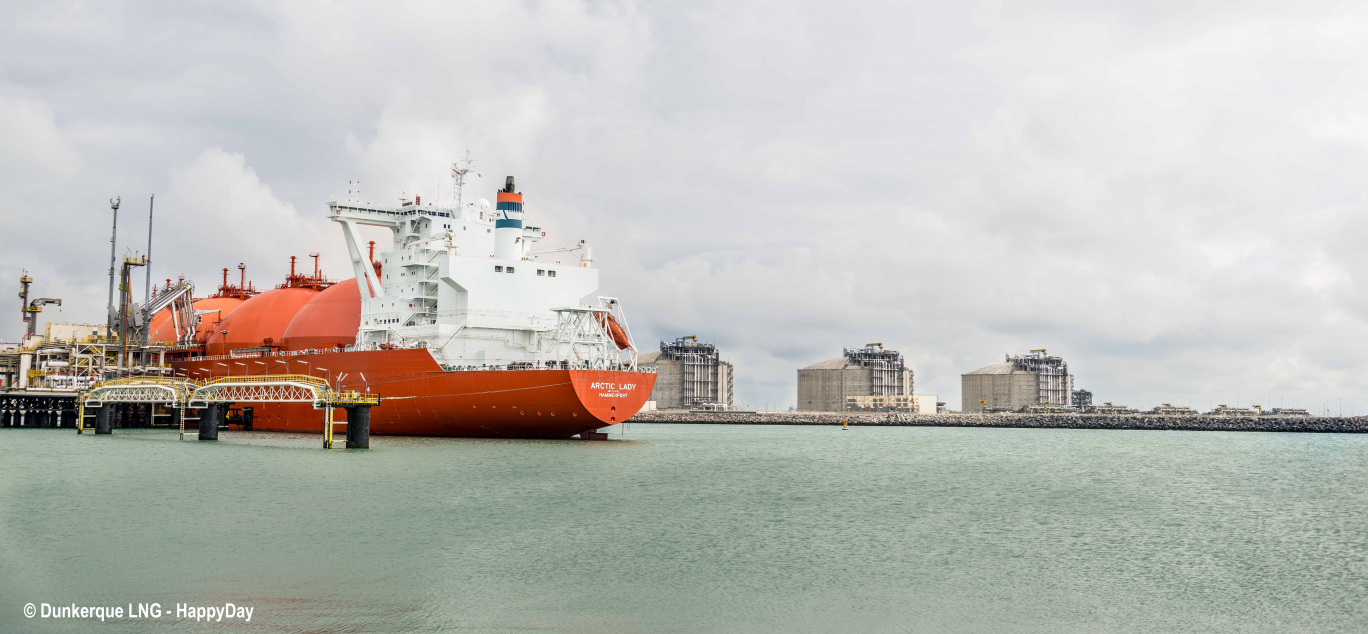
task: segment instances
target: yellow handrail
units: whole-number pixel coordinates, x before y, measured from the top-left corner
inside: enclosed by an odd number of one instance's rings
[[[125,378],[108,379],[97,382],[92,388],[96,387],[116,385],[159,384],[173,383],[179,385],[184,385],[203,386],[203,382],[191,379],[163,377],[123,377]]]
[[[288,374],[284,375],[253,375],[227,376],[214,378],[204,383],[206,385],[229,382],[237,382],[258,383],[288,381],[306,383],[316,386],[328,387],[328,382],[324,379],[307,375]]]
[[[378,405],[381,398],[377,395],[349,390],[335,390],[325,379],[306,375],[288,374],[286,375],[252,375],[219,377],[206,381],[183,378],[153,377],[129,377],[113,379],[98,382],[91,387],[92,391],[101,387],[107,387],[131,385],[155,385],[185,389],[189,392],[205,387],[224,384],[292,382],[305,384],[317,391],[324,401],[337,405]],[[84,395],[79,400],[84,401]]]

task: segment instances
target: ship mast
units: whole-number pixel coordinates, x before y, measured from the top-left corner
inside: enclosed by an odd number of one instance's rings
[[[463,207],[463,193],[466,174],[473,170],[473,161],[470,157],[470,151],[468,149],[465,155],[461,162],[453,163],[451,167],[452,175],[454,180],[453,189],[453,193],[454,203],[453,208],[458,214]]]

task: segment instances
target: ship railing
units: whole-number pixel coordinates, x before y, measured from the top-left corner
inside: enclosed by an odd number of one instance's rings
[[[628,363],[596,365],[582,361],[578,363],[570,362],[564,365],[545,362],[541,365],[528,364],[524,362],[512,362],[500,364],[484,364],[478,365],[442,363],[442,369],[449,371],[510,371],[533,370],[595,370],[629,372],[656,373],[656,368],[650,366],[633,368]]]
[[[608,361],[607,363],[599,363],[582,359],[576,360],[530,362],[514,360],[499,360],[487,361],[481,364],[439,363],[443,369],[449,371],[477,371],[594,369],[616,371],[632,371],[653,373],[655,369],[639,367],[634,370],[629,363]],[[308,349],[295,351],[278,351],[237,356],[225,355],[215,355],[189,358],[188,361],[213,361],[234,359],[284,357],[335,352],[339,349]],[[213,380],[270,380],[283,375],[228,375]],[[378,351],[386,349],[377,344],[359,346],[347,346],[341,351]],[[313,377],[316,382],[326,383],[324,379]],[[288,375],[307,378],[307,375]]]
[[[335,348],[309,349],[288,351],[284,350],[277,350],[269,352],[255,352],[236,354],[231,353],[226,355],[209,355],[190,357],[185,360],[190,361],[201,361],[240,360],[246,358],[261,358],[295,356],[330,353],[341,351],[353,351],[355,347],[348,345],[341,349]]]

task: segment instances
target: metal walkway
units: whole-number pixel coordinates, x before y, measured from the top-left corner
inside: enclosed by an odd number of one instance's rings
[[[126,403],[160,404],[179,410],[180,432],[182,439],[185,434],[185,409],[206,409],[211,411],[210,419],[216,418],[220,406],[246,402],[263,403],[308,403],[324,412],[324,447],[331,448],[333,444],[333,409],[341,406],[353,410],[365,407],[368,427],[368,407],[380,405],[380,396],[360,392],[335,390],[323,379],[305,375],[288,374],[284,375],[227,376],[205,382],[179,378],[138,377],[107,380],[96,384],[78,400],[78,433],[84,433],[84,408]]]

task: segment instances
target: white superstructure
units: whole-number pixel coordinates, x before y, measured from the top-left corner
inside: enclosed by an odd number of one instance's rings
[[[448,209],[404,198],[394,207],[349,201],[328,202],[328,216],[342,228],[361,295],[361,321],[354,349],[427,347],[444,367],[451,369],[514,367],[634,368],[636,356],[619,303],[614,298],[593,297],[600,284],[590,248],[584,241],[538,253],[529,247],[547,236],[539,227],[525,224],[521,198],[510,175],[494,209],[485,199],[465,204],[462,192],[465,170],[453,167],[457,191],[455,206]],[[392,244],[377,254],[377,268],[363,251],[357,224],[390,228]],[[627,346],[621,350],[614,342],[611,325],[619,324]]]

